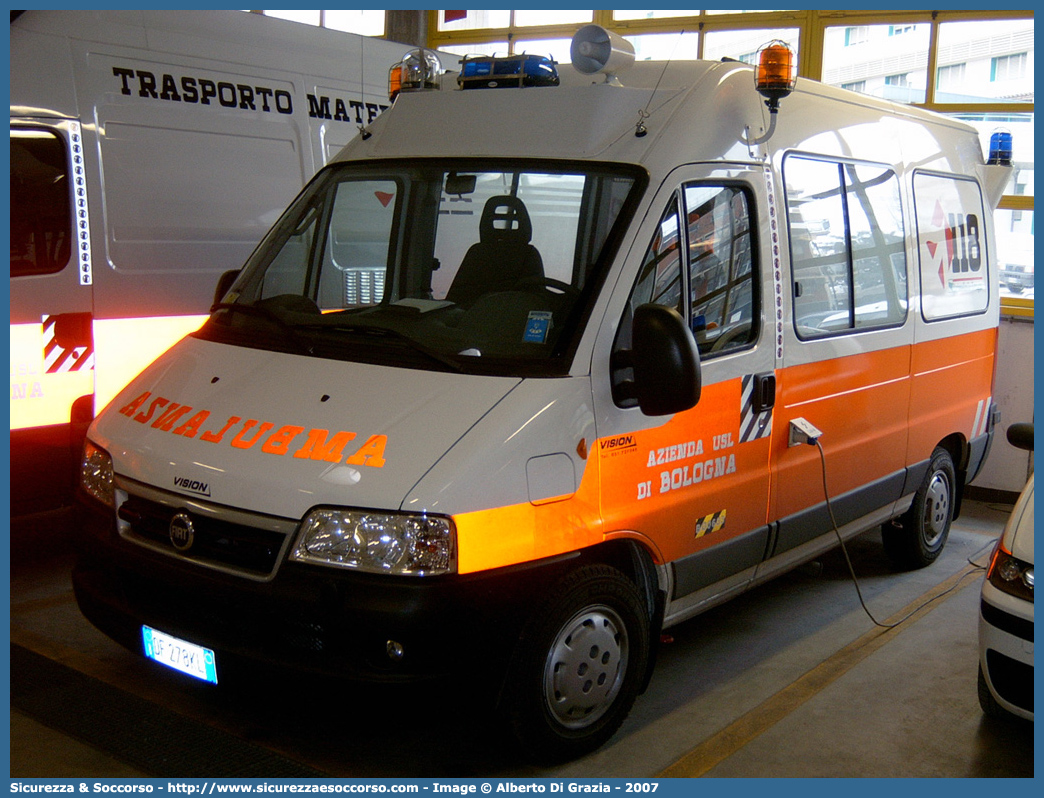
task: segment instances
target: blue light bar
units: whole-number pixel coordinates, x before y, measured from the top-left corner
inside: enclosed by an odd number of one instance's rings
[[[998,130],[991,135],[987,164],[992,165],[1013,166],[1012,151],[1012,135],[1009,131],[1003,130]]]
[[[544,86],[557,86],[560,82],[555,62],[550,57],[535,55],[521,54],[519,55],[498,57],[490,56],[466,56],[461,60],[462,68],[457,80],[462,89]]]

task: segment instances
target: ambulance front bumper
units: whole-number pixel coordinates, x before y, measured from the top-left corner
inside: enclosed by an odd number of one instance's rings
[[[564,574],[570,562],[560,559],[466,575],[417,577],[370,574],[286,561],[269,580],[254,580],[208,568],[130,542],[118,536],[111,511],[82,496],[78,499],[77,561],[72,575],[76,600],[85,617],[108,636],[137,653],[143,653],[142,629],[144,625],[214,651],[219,683],[265,669],[368,682],[466,681],[470,687],[498,688],[533,600]]]

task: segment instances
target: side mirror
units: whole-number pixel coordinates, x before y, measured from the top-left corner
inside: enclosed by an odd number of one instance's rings
[[[674,309],[654,304],[645,304],[635,309],[632,332],[632,358],[634,373],[634,394],[643,413],[651,416],[677,413],[694,407],[700,399],[702,383],[699,352],[694,339],[681,315]]]
[[[223,273],[218,280],[214,295],[213,305],[219,304],[240,274],[240,270],[231,270]]]
[[[1034,423],[1016,423],[1009,426],[1006,433],[1007,440],[1012,445],[1020,449],[1030,451],[1034,451]]]

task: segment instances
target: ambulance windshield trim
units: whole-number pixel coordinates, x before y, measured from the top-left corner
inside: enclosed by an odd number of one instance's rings
[[[198,336],[236,345],[336,359],[415,368],[524,376],[567,374],[585,317],[646,181],[642,170],[614,165],[469,159],[332,165],[318,175],[265,237]]]

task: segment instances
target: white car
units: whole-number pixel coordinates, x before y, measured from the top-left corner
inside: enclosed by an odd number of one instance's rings
[[[1008,717],[1012,715],[1033,721],[1033,615],[1034,572],[1033,561],[1034,537],[1034,480],[1032,474],[1018,500],[992,555],[983,586],[980,603],[978,697],[983,711],[991,717]],[[1013,445],[1033,451],[1033,424],[1016,424],[1008,428],[1008,439]]]

